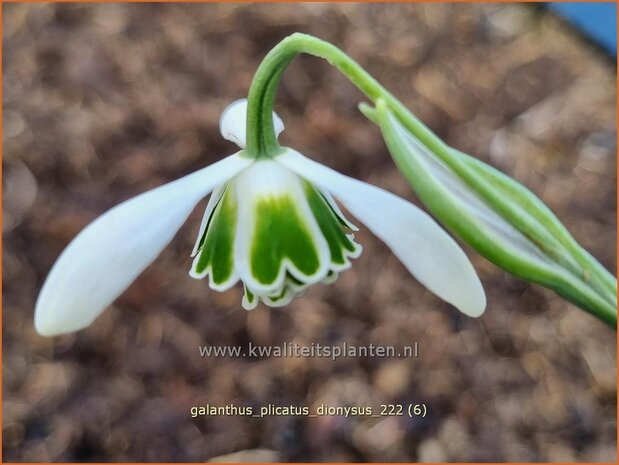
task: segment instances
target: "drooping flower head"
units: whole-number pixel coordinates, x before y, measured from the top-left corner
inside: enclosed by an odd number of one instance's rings
[[[170,241],[200,200],[211,193],[194,248],[190,275],[196,279],[207,278],[211,289],[225,291],[242,281],[245,291],[242,306],[251,310],[260,302],[273,307],[284,306],[314,283],[332,283],[363,250],[352,234],[357,228],[345,217],[334,199],[339,200],[350,213],[387,244],[410,272],[432,292],[470,316],[479,316],[487,304],[482,286],[468,258],[452,238],[428,215],[412,204],[379,188],[343,175],[287,147],[267,158],[256,158],[243,150],[203,169],[119,204],[86,227],[69,245],[56,262],[43,286],[36,305],[35,324],[37,331],[44,335],[54,335],[78,330],[90,324],[159,254]],[[220,121],[221,135],[245,148],[247,101],[239,100],[225,110]],[[277,136],[284,128],[281,119],[273,114],[273,126]]]
[[[253,309],[259,301],[274,307],[285,305],[311,284],[334,281],[340,272],[351,266],[350,259],[358,257],[362,249],[349,231],[357,229],[344,216],[328,192],[323,192],[276,160],[268,159],[257,161],[214,191],[208,204],[193,253],[194,261],[189,275],[198,279],[208,277],[211,288],[223,292],[242,280],[245,290],[243,305],[246,309]],[[234,103],[225,111],[221,120],[222,135],[244,147],[246,101],[242,100]],[[278,134],[284,128],[280,120],[275,114]]]

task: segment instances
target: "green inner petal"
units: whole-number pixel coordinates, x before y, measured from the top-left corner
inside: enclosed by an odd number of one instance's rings
[[[336,281],[339,276],[338,273],[330,269],[326,276],[323,280],[322,282],[325,284],[331,284]]]
[[[357,246],[346,234],[343,229],[346,225],[333,210],[324,197],[310,184],[305,184],[306,195],[311,209],[327,242],[328,242],[331,255],[331,262],[339,265],[343,265],[347,263],[345,250],[351,253],[357,251]]]
[[[334,209],[330,202],[326,199],[322,193],[319,193],[320,197],[322,197],[324,201],[327,205],[332,213],[337,219],[338,223],[347,231],[351,230],[350,226],[353,222],[350,222]]]
[[[221,201],[226,190],[227,189],[223,188],[223,192],[219,192],[215,191],[211,194],[211,198],[209,199],[209,203],[216,200],[215,206],[212,210],[207,220],[206,226],[200,237],[197,249],[198,251],[202,249],[205,241],[206,235],[217,206]],[[216,199],[212,198],[217,195]],[[207,205],[207,209],[210,207]]]
[[[244,291],[247,302],[253,305],[254,301],[255,302],[256,297],[244,284]]]
[[[316,243],[294,199],[286,196],[261,198],[257,201],[255,207],[256,222],[254,235],[252,241],[250,256],[251,270],[255,278],[260,284],[267,285],[272,284],[278,277],[283,260],[287,258],[301,273],[307,276],[313,275],[319,270],[320,261]]]
[[[285,285],[282,289],[272,294],[265,296],[273,302],[277,302],[282,299],[287,295],[288,290],[286,286]]]
[[[200,274],[204,273],[210,266],[211,270],[210,274],[212,283],[219,285],[224,283],[230,279],[233,273],[234,267],[234,257],[233,252],[237,218],[237,209],[236,204],[231,193],[226,191],[214,210],[206,230],[202,243],[199,258],[195,267],[195,271]]]
[[[287,273],[285,282],[287,286],[291,287],[293,290],[297,291],[297,290],[305,287],[306,285],[305,283],[297,279],[289,273]]]

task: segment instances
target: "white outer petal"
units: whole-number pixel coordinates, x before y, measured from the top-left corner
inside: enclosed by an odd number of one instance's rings
[[[247,99],[239,99],[227,106],[222,113],[220,119],[220,132],[224,138],[235,143],[241,148],[245,148],[246,144],[247,105]],[[273,111],[273,124],[276,137],[284,130],[284,124],[280,117]]]
[[[76,236],[56,261],[41,290],[35,307],[35,328],[41,335],[50,336],[79,330],[87,326],[130,285],[133,280],[153,261],[171,240],[197,203],[214,188],[237,174],[250,164],[252,160],[233,155],[210,166],[121,203],[91,223]]]
[[[312,161],[294,150],[289,149],[275,159],[281,163],[321,188],[330,192],[342,202],[352,214],[365,224],[375,235],[385,242],[406,267],[422,284],[439,297],[455,306],[464,313],[473,317],[481,316],[486,307],[486,298],[482,285],[473,267],[467,257],[458,245],[429,215],[410,203],[382,189],[343,175],[319,163]]]

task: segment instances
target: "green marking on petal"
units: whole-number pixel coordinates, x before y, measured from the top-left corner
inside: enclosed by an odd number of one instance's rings
[[[297,294],[295,291],[287,286],[284,286],[282,290],[278,292],[273,294],[267,295],[261,297],[262,301],[267,305],[273,307],[281,307],[286,305],[292,301]]]
[[[327,200],[322,194],[323,193],[319,193],[320,196],[328,207],[331,212],[335,217],[340,225],[342,227],[348,230],[350,229],[349,224],[346,219],[340,216],[337,211],[335,211],[331,205]]]
[[[279,275],[283,261],[286,257],[298,271],[307,276],[314,275],[320,269],[320,261],[316,243],[304,218],[293,198],[285,196],[267,197],[257,200],[255,207],[255,213],[256,223],[250,251],[250,263],[252,274],[261,285],[268,285],[274,282]]]
[[[245,285],[244,287],[245,295],[247,296],[247,300],[252,303],[254,302],[255,296]]]
[[[346,231],[351,230],[357,231],[359,229],[346,218],[335,202],[334,198],[329,194],[322,191],[318,191],[323,198],[331,210],[333,214],[337,217],[339,223],[343,226]]]
[[[233,250],[237,218],[237,207],[231,191],[227,190],[214,210],[205,233],[202,246],[193,270],[198,275],[204,275],[210,267],[211,282],[216,285],[224,284],[232,277],[234,269],[234,259]]]
[[[330,270],[327,275],[322,281],[323,284],[331,284],[335,282],[338,279],[339,275],[337,272]]]
[[[209,209],[211,202],[214,202],[215,204],[210,213],[206,222],[206,225],[199,239],[198,244],[195,250],[198,251],[202,249],[205,241],[206,235],[217,206],[220,202],[226,189],[220,187],[215,190],[211,195],[211,197],[207,206],[207,210]]]
[[[287,295],[288,290],[286,286],[285,285],[282,289],[272,294],[265,296],[267,298],[273,302],[277,302],[282,299]]]
[[[242,304],[245,309],[249,310],[253,309],[257,306],[258,300],[257,296],[250,291],[245,284],[243,284],[244,290],[244,296],[242,300]]]
[[[306,182],[305,189],[308,202],[323,234],[328,243],[331,255],[331,263],[342,266],[348,263],[347,256],[354,255],[357,251],[359,246],[344,232],[343,227],[348,227],[332,208],[327,201],[311,184]]]
[[[289,287],[295,291],[296,292],[306,288],[309,285],[302,281],[297,279],[289,273],[287,273],[285,281],[285,285]]]

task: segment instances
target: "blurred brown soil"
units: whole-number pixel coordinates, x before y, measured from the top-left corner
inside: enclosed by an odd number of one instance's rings
[[[198,208],[166,251],[96,323],[80,333],[50,340],[36,335],[32,322],[34,301],[47,272],[68,241],[92,219],[120,201],[209,164],[235,150],[218,133],[218,115],[227,103],[246,94],[253,72],[268,50],[286,35],[299,30],[327,39],[354,57],[447,142],[492,164],[531,188],[557,213],[577,239],[610,269],[615,270],[616,216],[616,75],[613,63],[554,17],[530,6],[479,4],[307,4],[303,5],[133,4],[5,4],[4,9],[3,202],[3,444],[5,461],[202,461],[235,453],[229,460],[384,461],[616,461],[616,332],[542,288],[513,279],[467,248],[490,298],[487,313],[480,319],[467,319],[423,289],[378,239],[363,229],[357,236],[366,251],[333,286],[318,285],[284,309],[241,310],[239,288],[221,294],[188,277],[191,249],[204,207]],[[287,126],[281,141],[334,168],[417,201],[389,158],[379,131],[355,109],[363,97],[328,65],[311,57],[299,57],[285,74],[277,107]],[[244,344],[300,343],[406,345],[418,340],[422,355],[416,359],[200,358],[197,346]],[[193,405],[371,405],[421,402],[429,406],[426,419],[349,417],[297,418],[189,417]]]

